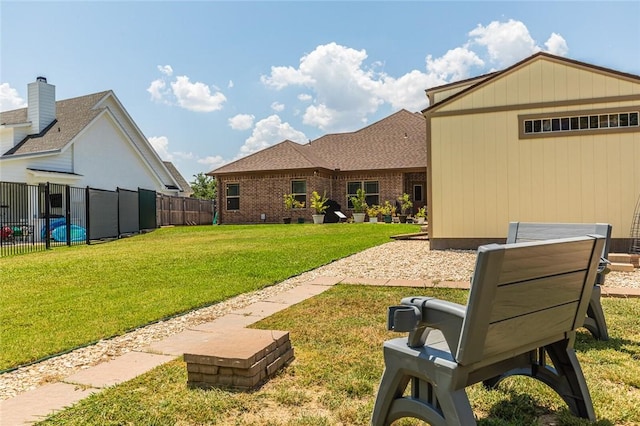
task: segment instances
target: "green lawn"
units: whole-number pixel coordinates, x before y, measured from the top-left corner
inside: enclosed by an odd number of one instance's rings
[[[369,421],[383,368],[382,345],[384,340],[400,336],[386,331],[386,308],[399,302],[402,297],[414,295],[433,296],[464,304],[468,293],[462,290],[436,289],[416,289],[341,285],[278,313],[256,324],[256,328],[285,330],[289,331],[296,358],[293,363],[255,392],[232,392],[218,389],[204,390],[187,388],[186,363],[178,359],[121,385],[107,389],[48,419],[43,425],[253,425],[259,426],[366,425]],[[611,339],[606,342],[596,341],[582,328],[578,333],[576,348],[594,403],[598,426],[637,425],[640,419],[640,299],[603,299]],[[563,401],[549,388],[530,378],[513,377],[504,381],[497,390],[486,391],[480,384],[468,388],[470,400],[480,425],[587,425],[591,423],[572,416]],[[420,423],[410,421],[400,421],[403,425]]]
[[[0,370],[7,369],[76,347],[119,334],[154,321],[224,300],[233,296],[265,287],[332,261],[389,241],[389,235],[419,231],[415,225],[328,224],[322,225],[294,224],[288,225],[210,226],[165,228],[146,234],[103,244],[57,248],[50,251],[0,258],[0,346]]]

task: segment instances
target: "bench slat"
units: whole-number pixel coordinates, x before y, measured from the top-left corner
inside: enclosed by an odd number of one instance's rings
[[[502,353],[508,353],[513,350],[522,348],[522,343],[529,343],[529,349],[537,348],[539,342],[555,335],[559,335],[571,329],[574,321],[578,302],[568,304],[555,307],[491,324],[488,330],[482,357],[487,357]],[[526,340],[519,338],[519,336],[527,336]]]
[[[577,301],[576,295],[580,295],[580,291],[586,278],[586,271],[577,271],[577,272],[501,286],[497,290],[494,300],[494,308],[489,320],[491,323],[541,310]]]
[[[498,279],[499,284],[516,282],[534,277],[540,277],[563,274],[575,271],[588,269],[588,264],[585,263],[585,259],[589,259],[593,246],[589,241],[575,241],[577,242],[567,243],[571,246],[571,250],[565,250],[560,247],[552,247],[546,246],[522,248],[508,251],[505,256],[501,272]]]

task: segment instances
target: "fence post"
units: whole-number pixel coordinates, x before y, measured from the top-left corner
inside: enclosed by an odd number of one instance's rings
[[[50,249],[51,232],[50,229],[50,192],[49,181],[45,185],[45,243],[46,250]]]
[[[86,244],[89,245],[90,243],[90,192],[90,188],[88,185],[85,189],[85,212],[86,234]]]
[[[120,188],[118,187],[116,188],[117,198],[117,204],[116,202],[117,208],[117,229],[118,239],[119,239],[122,233],[121,232],[120,210]]]
[[[65,210],[66,232],[66,238],[67,246],[71,246],[71,193],[69,185],[65,185]]]

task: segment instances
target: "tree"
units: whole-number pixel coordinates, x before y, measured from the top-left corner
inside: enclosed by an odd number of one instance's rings
[[[212,176],[208,176],[201,172],[196,175],[193,175],[195,179],[194,181],[190,182],[191,188],[193,191],[192,198],[204,199],[211,200],[215,199],[217,186],[216,181]]]

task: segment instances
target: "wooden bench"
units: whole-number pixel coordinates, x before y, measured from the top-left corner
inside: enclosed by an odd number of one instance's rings
[[[409,336],[385,341],[383,349],[385,366],[372,416],[372,426],[387,425],[400,418],[414,417],[435,425],[465,425],[476,424],[465,388],[475,383],[483,382],[488,386],[496,386],[506,373],[530,375],[548,385],[560,395],[575,415],[595,421],[592,402],[581,368],[573,348],[576,328],[581,326],[587,309],[605,240],[603,236],[596,235],[555,240],[501,245],[493,244],[479,247],[467,306],[428,297],[411,297],[403,299],[400,306],[389,307],[388,328],[397,332],[409,332]],[[547,354],[554,366],[546,365]]]
[[[591,234],[597,234],[606,237],[605,244],[601,256],[601,260],[591,297],[584,323],[584,327],[597,339],[605,341],[609,339],[608,330],[601,302],[601,290],[600,285],[604,284],[605,278],[605,270],[608,263],[608,258],[612,226],[604,223],[542,223],[510,222],[509,229],[506,243],[533,241],[581,236]]]

